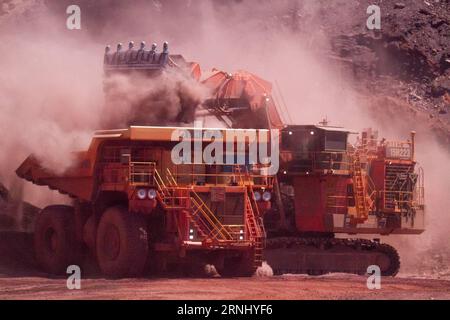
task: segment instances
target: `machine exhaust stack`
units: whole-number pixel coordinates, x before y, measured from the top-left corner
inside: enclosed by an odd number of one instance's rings
[[[412,131],[410,132],[411,136],[411,160],[414,161],[415,161],[415,139],[416,131]]]

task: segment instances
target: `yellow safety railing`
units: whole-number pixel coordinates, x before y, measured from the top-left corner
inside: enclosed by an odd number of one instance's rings
[[[371,175],[365,174],[366,180],[366,197],[368,204],[368,210],[372,212],[375,211],[376,199],[377,195],[377,191],[374,183],[370,176]]]
[[[171,169],[166,168],[167,175],[167,179],[172,186],[168,187],[162,182],[161,185],[165,187],[167,192],[170,194],[170,188],[174,190],[185,189],[189,193],[185,196],[189,197],[189,202],[191,209],[190,213],[192,217],[201,228],[203,232],[211,238],[218,240],[233,240],[234,238],[230,233],[230,229],[225,226],[218,220],[216,216],[196,192],[193,188],[185,188],[179,187],[177,182],[170,170]],[[157,172],[158,180],[162,180],[161,176]]]
[[[415,198],[416,191],[380,191],[384,196],[384,208],[393,210],[396,209],[400,209],[404,207],[418,208],[423,206],[423,200]]]
[[[367,219],[369,211],[368,208],[366,194],[366,189],[364,176],[362,171],[359,153],[355,152],[353,159],[353,175],[352,173],[353,178],[354,192],[356,212],[357,213],[356,220],[363,221]]]
[[[265,246],[266,235],[262,218],[259,213],[258,206],[254,194],[252,186],[248,188],[246,203],[246,220],[247,228],[250,234],[250,239],[254,244],[254,257],[253,262],[255,268],[259,267],[263,261],[263,250]]]
[[[320,171],[329,170],[327,171],[336,170],[342,170],[347,171],[351,170],[352,165],[352,161],[349,152],[344,151],[340,152],[322,151],[312,152],[300,152],[284,151],[286,152],[281,152],[280,156],[285,160],[293,162],[293,166],[291,170],[298,172],[311,172],[319,170]]]
[[[212,238],[219,240],[233,240],[233,238],[228,231],[217,218],[196,192],[192,190],[191,193],[192,214],[193,218],[199,216],[200,220],[199,221],[208,231],[208,235]]]
[[[153,185],[154,183],[154,175],[156,168],[156,164],[153,162],[131,162],[130,160],[128,169],[129,175],[129,184],[134,186]]]
[[[176,173],[171,173],[171,183],[175,183],[185,185],[235,185],[239,186],[258,185],[263,185],[270,188],[273,184],[273,176],[266,174],[261,174],[264,170],[264,166],[258,165],[253,165],[252,171],[243,165],[238,165],[216,164],[212,165],[198,164],[190,164],[186,165],[178,165]],[[216,172],[207,172],[206,167],[208,167]],[[230,167],[230,172],[225,171],[225,167]],[[190,170],[183,170],[183,168],[187,168]],[[255,173],[255,171],[260,171],[260,173]]]
[[[423,208],[425,204],[424,199],[424,172],[422,167],[418,167],[418,177],[415,188],[414,192],[413,197],[415,200],[415,204],[419,207]]]

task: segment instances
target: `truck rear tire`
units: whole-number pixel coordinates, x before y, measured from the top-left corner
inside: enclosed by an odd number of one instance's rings
[[[53,274],[64,274],[68,266],[73,264],[77,264],[78,252],[79,252],[75,236],[74,217],[74,211],[73,207],[62,205],[53,205],[45,208],[39,213],[36,222],[34,234],[34,243],[36,259],[39,265],[45,272]]]
[[[138,276],[143,273],[149,249],[148,242],[146,221],[142,215],[134,213],[129,213],[125,207],[121,206],[115,206],[107,209],[102,216],[97,231],[96,247],[97,259],[100,269],[104,275],[115,278],[119,277]]]

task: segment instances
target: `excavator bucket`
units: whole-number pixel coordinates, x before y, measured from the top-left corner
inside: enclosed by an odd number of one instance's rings
[[[180,122],[189,123],[193,121],[193,114],[196,107],[201,101],[201,96],[197,91],[201,74],[201,69],[198,63],[186,61],[181,54],[170,54],[168,43],[164,42],[161,53],[157,48],[154,43],[148,51],[143,40],[138,48],[135,48],[134,41],[130,41],[126,50],[119,42],[115,51],[111,50],[110,46],[106,47],[104,57],[104,72],[105,76],[104,87],[106,105],[113,110],[126,110],[122,112],[112,112],[104,117],[102,125],[103,128],[114,128],[126,125],[163,125]],[[179,99],[171,99],[175,96]]]
[[[191,75],[194,79],[199,80],[201,75],[201,70],[199,64],[194,62],[187,62],[181,54],[169,54],[169,49],[167,41],[164,43],[162,52],[158,52],[156,43],[152,45],[150,50],[146,50],[144,41],[141,42],[139,49],[135,49],[133,41],[130,41],[127,50],[123,50],[123,45],[119,43],[115,52],[112,52],[110,46],[105,47],[104,62],[104,70],[106,75],[122,72],[138,71],[142,73],[150,74],[156,74],[166,68],[173,68],[181,70],[186,73]]]
[[[205,102],[209,107],[220,110],[224,113],[231,113],[234,111],[240,111],[247,110],[253,113],[262,111],[268,122],[268,126],[272,128],[283,128],[283,123],[277,109],[276,105],[271,97],[272,89],[272,84],[269,82],[249,72],[240,70],[233,74],[228,73],[224,71],[215,70],[213,74],[201,82],[211,90],[212,96]]]

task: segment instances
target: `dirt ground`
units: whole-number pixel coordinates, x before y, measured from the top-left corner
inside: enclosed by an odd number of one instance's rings
[[[266,277],[238,278],[227,279],[223,278],[147,278],[114,280],[101,278],[91,271],[81,274],[81,290],[67,290],[67,277],[54,278],[39,272],[33,257],[31,234],[4,232],[0,232],[0,300],[11,299],[209,299],[228,300],[251,299],[446,299],[450,299],[450,279],[445,280],[417,278],[407,275],[401,275],[394,278],[381,278],[381,289],[368,290],[366,283],[367,277],[344,274],[332,274],[321,276],[289,275]]]
[[[42,277],[16,277],[0,276],[0,299],[211,299],[228,300],[251,299],[404,299],[450,299],[450,281],[442,280],[395,278],[383,278],[380,290],[369,290],[366,286],[366,278],[361,276],[345,275],[338,274],[316,277],[297,275],[291,275],[263,278],[233,279],[126,279],[117,280],[97,279],[86,279],[81,281],[81,290],[67,290],[65,278],[53,279]]]

